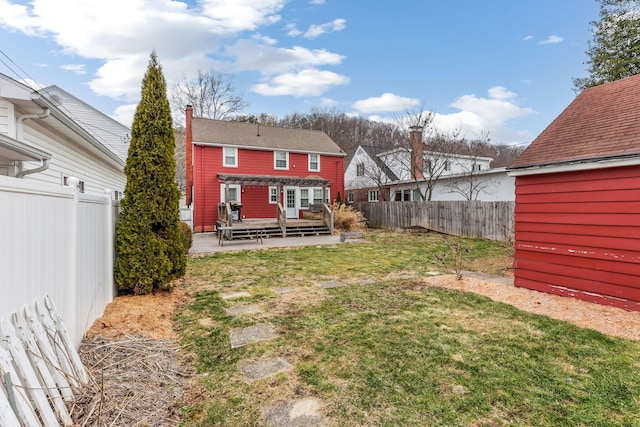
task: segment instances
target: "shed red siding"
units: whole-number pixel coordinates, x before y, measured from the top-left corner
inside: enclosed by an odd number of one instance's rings
[[[194,203],[193,212],[194,228],[195,232],[206,231],[213,231],[217,220],[217,207],[221,200],[220,182],[217,174],[231,174],[261,176],[283,176],[304,178],[310,176],[318,176],[330,181],[330,196],[333,201],[339,191],[344,198],[343,156],[336,156],[320,155],[320,172],[308,170],[308,155],[304,153],[289,153],[289,170],[274,169],[274,152],[266,150],[255,150],[238,148],[238,167],[223,167],[222,148],[214,146],[194,145]],[[264,186],[243,186],[241,195],[242,209],[242,215],[246,218],[275,218],[277,214],[277,206],[269,203],[269,188]]]
[[[521,176],[516,176],[515,247],[515,285],[604,304],[640,311],[640,206],[640,166],[625,167]]]

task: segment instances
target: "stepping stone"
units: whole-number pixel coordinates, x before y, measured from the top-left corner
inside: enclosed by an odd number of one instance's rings
[[[321,282],[319,283],[322,289],[327,289],[334,288],[343,287],[347,286],[343,283],[338,281],[324,281],[326,282]]]
[[[304,399],[283,403],[268,411],[265,418],[266,425],[273,427],[309,427],[323,425],[325,422],[325,418],[321,411],[322,404],[320,400],[313,398],[308,398]]]
[[[239,291],[241,292],[236,292],[224,294],[221,295],[222,299],[225,300],[235,299],[245,297],[250,297],[252,296],[249,292],[243,291]]]
[[[368,278],[370,279],[364,279],[359,282],[361,285],[365,285],[372,284],[376,283],[376,280],[372,279]]]
[[[240,348],[253,342],[260,341],[270,340],[275,337],[274,326],[270,323],[263,323],[243,328],[235,328],[230,331],[231,348]]]
[[[436,276],[441,275],[441,273],[437,271],[430,271],[426,273],[427,275],[432,276]]]
[[[283,371],[291,370],[294,367],[285,360],[281,358],[267,358],[250,362],[240,362],[238,365],[239,370],[244,374],[245,378],[249,381],[253,381],[267,377]]]
[[[236,306],[226,309],[227,314],[230,315],[250,314],[261,313],[264,311],[259,305],[239,305],[241,306]]]
[[[416,277],[415,275],[407,274],[401,274],[395,277],[397,279],[403,280],[416,279]]]
[[[280,295],[285,293],[292,292],[297,288],[293,287],[283,287],[281,288],[277,288],[273,291],[277,294]]]

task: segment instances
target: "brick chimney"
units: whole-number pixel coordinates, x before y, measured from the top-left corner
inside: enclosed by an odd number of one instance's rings
[[[192,132],[192,123],[193,109],[191,105],[187,105],[185,112],[186,117],[185,120],[185,141],[186,175],[186,205],[190,206],[192,202],[193,182],[193,163]]]
[[[423,126],[411,126],[409,135],[410,139],[411,154],[410,159],[411,163],[410,167],[411,179],[418,179],[423,178],[424,169],[423,168],[423,142],[422,138]]]

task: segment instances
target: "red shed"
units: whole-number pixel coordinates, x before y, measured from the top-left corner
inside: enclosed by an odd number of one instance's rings
[[[515,240],[515,285],[632,310],[640,311],[640,75],[638,75],[584,90],[531,144],[509,167],[509,173],[516,177]]]
[[[233,203],[242,206],[238,220],[274,218],[278,216],[278,205],[287,218],[302,218],[304,212],[314,205],[327,203],[331,204],[338,194],[344,195],[344,151],[324,132],[209,119],[192,117],[192,109],[188,107],[186,112],[187,202],[193,208],[193,227],[195,232],[213,231],[217,224],[220,203]]]

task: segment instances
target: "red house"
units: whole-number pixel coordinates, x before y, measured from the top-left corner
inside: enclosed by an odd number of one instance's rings
[[[516,176],[515,240],[515,285],[632,310],[640,311],[640,75],[638,75],[584,90],[532,143],[509,167],[510,174]]]
[[[344,195],[344,154],[338,145],[323,132],[199,118],[192,117],[192,109],[188,106],[186,114],[187,204],[193,207],[193,227],[195,232],[213,231],[218,224],[249,219],[273,219],[284,225],[287,219],[303,218],[305,211],[320,209],[328,210],[338,194]]]

